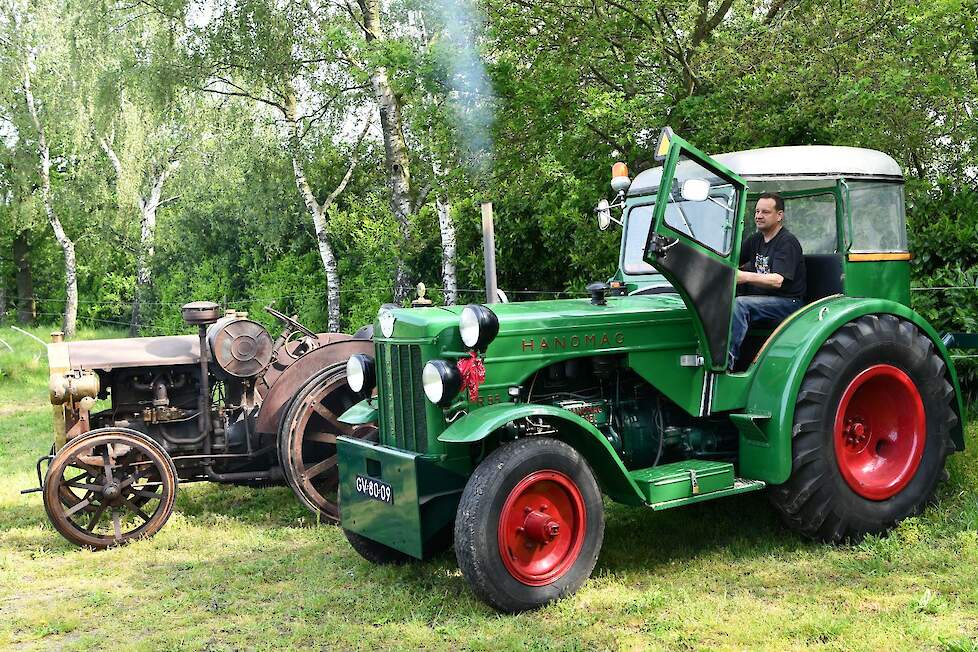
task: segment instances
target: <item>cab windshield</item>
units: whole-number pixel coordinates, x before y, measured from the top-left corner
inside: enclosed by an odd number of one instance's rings
[[[722,255],[728,254],[732,245],[737,196],[736,190],[728,183],[707,172],[704,168],[694,164],[677,168],[676,180],[665,213],[665,221],[668,226]],[[632,207],[628,212],[625,224],[623,251],[623,271],[631,275],[658,273],[655,267],[643,260],[651,228],[655,203],[654,199],[652,202]],[[701,179],[709,182],[710,188],[705,200],[686,200],[682,194],[682,183],[689,179]]]
[[[658,273],[655,268],[644,260],[645,249],[651,226],[654,203],[631,207],[626,217],[623,247],[623,271],[630,275],[641,275]]]
[[[665,213],[664,220],[669,227],[721,255],[729,254],[732,246],[738,194],[732,184],[718,176],[692,159],[681,157],[676,167]]]

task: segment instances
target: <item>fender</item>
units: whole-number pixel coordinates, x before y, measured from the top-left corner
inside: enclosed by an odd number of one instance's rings
[[[595,473],[602,490],[616,501],[634,505],[644,505],[643,495],[606,437],[592,424],[581,417],[561,408],[549,405],[526,403],[503,403],[475,410],[454,422],[438,436],[439,441],[447,443],[470,444],[480,442],[507,424],[526,417],[545,417],[558,431],[556,437],[575,448],[587,461]]]
[[[958,451],[964,449],[963,437],[965,412],[957,375],[947,350],[936,331],[916,312],[904,305],[888,300],[837,296],[811,304],[803,312],[792,317],[768,339],[760,353],[748,392],[744,414],[730,416],[740,431],[739,444],[739,474],[744,477],[779,484],[787,480],[791,471],[791,453],[794,410],[802,380],[812,360],[823,343],[846,323],[870,314],[892,314],[913,323],[934,343],[935,349],[946,364],[956,399],[955,403],[958,422],[950,435]]]
[[[292,399],[305,382],[318,372],[330,366],[348,361],[349,357],[357,353],[373,354],[374,344],[371,340],[346,339],[314,349],[291,364],[275,380],[264,396],[256,422],[256,431],[263,433],[277,433],[282,416]]]

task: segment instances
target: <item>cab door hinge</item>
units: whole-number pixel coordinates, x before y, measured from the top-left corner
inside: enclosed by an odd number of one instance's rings
[[[680,367],[701,367],[704,363],[704,357],[697,354],[686,354],[680,356]]]

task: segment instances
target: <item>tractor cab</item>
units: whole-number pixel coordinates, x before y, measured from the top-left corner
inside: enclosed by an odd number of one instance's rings
[[[902,171],[893,158],[881,152],[853,147],[823,146],[774,147],[708,156],[665,128],[660,138],[657,155],[662,165],[642,172],[629,182],[624,165],[615,166],[613,188],[618,192],[614,205],[602,201],[597,210],[600,227],[605,228],[613,221],[623,224],[623,232],[618,271],[612,280],[620,282],[632,294],[679,293],[694,314],[694,322],[715,371],[724,366],[742,242],[756,229],[750,215],[760,194],[775,191],[785,198],[785,225],[801,242],[807,271],[806,305],[832,295],[887,299],[909,306],[909,270]],[[748,362],[777,324],[765,324],[751,332],[745,344]],[[611,208],[622,208],[622,220],[611,218]]]

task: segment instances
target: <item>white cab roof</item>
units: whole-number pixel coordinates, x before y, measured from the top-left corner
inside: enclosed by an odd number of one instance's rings
[[[856,179],[871,179],[889,181],[904,181],[901,167],[892,157],[879,151],[854,147],[813,145],[764,148],[716,155],[713,159],[747,180],[787,180],[820,178],[835,179],[842,177]],[[657,188],[661,179],[662,166],[643,171],[637,175],[629,189],[629,195],[645,194]]]

